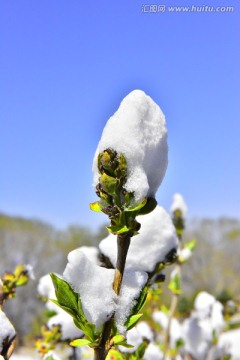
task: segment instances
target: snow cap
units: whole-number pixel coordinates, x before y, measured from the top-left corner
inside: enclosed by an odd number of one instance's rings
[[[146,215],[135,218],[141,223],[141,228],[138,235],[132,238],[127,257],[126,264],[126,268],[131,268],[136,270],[140,270],[148,272],[152,272],[157,264],[160,262],[164,262],[166,256],[172,249],[177,248],[178,244],[175,228],[169,215],[162,207],[157,206],[152,212]],[[99,246],[101,252],[110,259],[111,263],[115,266],[116,265],[117,251],[117,243],[116,236],[110,234],[106,239],[102,240]]]
[[[61,340],[67,340],[79,338],[83,336],[83,332],[78,328],[76,326],[74,323],[72,316],[70,315],[60,308],[58,309],[60,309],[58,314],[51,317],[48,322],[48,327],[51,328],[56,325],[60,325],[61,327]]]
[[[0,330],[0,353],[1,353],[3,349],[3,345],[5,340],[8,339],[9,342],[14,339],[14,338],[16,334],[15,330],[13,326],[5,314],[1,309],[0,311],[0,325],[1,323]]]
[[[80,249],[77,249],[69,253],[68,258],[68,263],[63,275],[64,279],[73,287],[74,291],[80,294],[82,306],[85,316],[89,322],[95,324],[97,328],[100,328],[112,315],[115,311],[115,318],[117,327],[120,333],[124,333],[125,329],[124,324],[130,314],[132,309],[135,305],[138,297],[148,278],[146,272],[129,270],[125,271],[122,284],[121,291],[118,298],[112,287],[114,275],[114,270],[101,267],[95,264],[88,259]]]
[[[154,197],[156,192],[162,181],[167,167],[168,157],[167,132],[165,118],[159,106],[148,96],[142,90],[134,90],[124,98],[115,114],[109,119],[103,131],[102,136],[97,148],[93,162],[94,188],[98,183],[99,175],[97,163],[98,154],[109,148],[115,150],[118,154],[122,153],[126,158],[128,170],[127,180],[125,187],[128,192],[134,192],[135,201],[138,202],[146,197]]]
[[[100,267],[91,262],[80,249],[72,250],[68,255],[68,263],[63,274],[64,279],[73,287],[74,291],[80,294],[84,313],[88,321],[95,324],[98,329],[111,317],[115,309],[115,304],[114,300],[116,296],[112,288],[114,274],[114,270]]]
[[[148,275],[145,272],[141,271],[126,270],[124,273],[122,287],[121,286],[120,296],[118,300],[118,304],[115,315],[115,319],[118,330],[121,334],[124,334],[126,329],[124,325],[126,321],[128,316],[131,312],[132,308],[136,305],[138,298],[142,289],[145,285],[148,279]]]
[[[170,209],[173,214],[176,210],[180,210],[182,214],[183,218],[186,218],[186,216],[188,209],[183,197],[180,193],[175,193],[173,197],[173,202]]]

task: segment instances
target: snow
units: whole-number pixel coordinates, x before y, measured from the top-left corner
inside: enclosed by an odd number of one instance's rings
[[[25,269],[27,272],[28,277],[33,280],[35,280],[34,269],[33,271],[33,266],[29,264],[27,264],[26,266],[25,264]]]
[[[240,360],[240,353],[239,349],[240,339],[240,329],[234,329],[236,330],[231,330],[221,334],[219,338],[219,342],[217,347],[223,351],[223,354],[229,354],[233,357],[230,358],[233,360]]]
[[[99,256],[99,251],[97,247],[91,246],[81,246],[79,249],[83,252],[88,259],[95,264],[96,264],[100,265]]]
[[[183,218],[186,218],[186,216],[188,209],[186,204],[184,200],[182,195],[179,193],[175,193],[173,197],[173,202],[170,209],[173,214],[176,210],[180,210],[182,214]]]
[[[137,217],[137,221],[141,223],[140,233],[132,238],[127,257],[126,264],[126,268],[151,272],[155,269],[156,264],[160,262],[164,262],[166,256],[173,248],[177,248],[178,244],[178,241],[174,227],[171,219],[167,212],[162,207],[157,206],[152,212],[146,215]],[[110,234],[106,239],[102,240],[99,246],[100,250],[105,256],[109,258],[114,267],[116,266],[117,250],[117,243],[116,236]]]
[[[123,281],[120,293],[120,296],[118,300],[118,304],[115,315],[115,319],[118,330],[121,334],[124,334],[126,330],[124,324],[126,321],[128,316],[131,312],[131,310],[136,304],[142,288],[143,288],[146,283],[148,279],[148,275],[144,272],[140,271],[126,270],[124,274]]]
[[[199,360],[205,360],[208,349],[209,344],[207,340],[206,342],[204,331],[199,325],[196,319],[192,318],[189,318],[184,321],[182,325],[182,331],[183,329],[182,335],[184,342],[184,350],[194,356],[194,359]]]
[[[138,347],[142,342],[143,341],[141,333],[135,328],[133,328],[127,332],[127,337],[126,335],[127,341],[127,343],[133,346],[133,348],[128,348],[121,346],[119,346],[119,350],[122,352],[128,353],[132,353],[136,351]]]
[[[55,298],[55,293],[53,284],[51,278],[49,274],[42,276],[39,280],[37,288],[37,291],[40,296],[44,298]]]
[[[56,353],[51,351],[52,352],[48,352],[43,358],[43,360],[45,360],[49,358],[50,357],[52,357],[53,360],[61,360],[57,355]]]
[[[82,346],[77,348],[77,355],[78,355],[77,359],[83,360],[84,359],[89,360],[93,360],[94,358],[94,350],[88,346]]]
[[[154,197],[155,194],[163,179],[167,166],[168,158],[167,132],[165,118],[159,106],[148,96],[142,90],[134,90],[123,99],[118,110],[108,121],[103,131],[102,136],[97,148],[93,162],[94,188],[98,183],[99,175],[97,165],[98,154],[108,148],[114,149],[118,154],[123,153],[127,161],[128,171],[127,181],[125,185],[126,190],[130,192],[134,191],[134,195],[136,203],[146,197]]]
[[[211,344],[213,340],[213,335],[215,331],[216,336],[219,336],[221,330],[224,328],[225,324],[224,318],[222,313],[223,309],[223,305],[219,302],[210,294],[206,292],[200,292],[196,298],[194,303],[195,311],[193,311],[189,319],[187,319],[183,322],[182,327],[183,339],[185,343],[184,347],[185,351],[190,353],[198,360],[205,360],[207,352],[209,351],[209,344]]]
[[[212,306],[216,301],[215,297],[208,293],[204,291],[201,291],[197,296],[194,303],[194,307],[200,316],[200,313],[202,317],[206,316],[210,311]]]
[[[80,294],[83,310],[88,321],[96,325],[98,329],[116,312],[115,317],[117,326],[119,331],[125,332],[124,324],[131,312],[132,308],[135,304],[141,290],[144,286],[148,277],[145,272],[139,271],[127,270],[124,274],[121,291],[118,298],[112,287],[114,275],[114,270],[103,268],[91,262],[79,248],[69,253],[68,258],[68,263],[63,275],[64,279],[73,287],[74,291]]]
[[[11,357],[11,360],[32,360],[37,358],[40,356],[34,356],[36,357],[25,355],[27,354],[21,355],[22,354],[17,354],[13,353]],[[4,360],[4,358],[0,356],[0,360]]]
[[[55,299],[56,301],[56,298],[54,286],[52,282],[52,280],[49,274],[46,274],[39,279],[39,282],[37,287],[37,291],[40,296],[47,300],[45,304],[46,308],[51,311],[53,311],[57,313],[58,313],[62,310],[58,306],[51,301],[49,300],[51,299]],[[56,274],[57,276],[61,278],[62,277],[58,274]]]
[[[96,265],[89,260],[79,248],[70,252],[68,256],[68,263],[64,272],[63,276],[73,288],[75,292],[80,293],[84,313],[88,321],[95,324],[97,328],[100,328],[112,315],[115,309],[115,300],[116,296],[112,288],[114,274],[114,270],[110,269],[102,268]]]
[[[144,321],[141,321],[137,323],[136,328],[141,334],[144,339],[145,337],[148,341],[152,341],[153,339],[153,335],[154,337],[152,330],[148,324]]]
[[[223,315],[223,306],[220,302],[216,300],[214,296],[206,292],[200,292],[197,296],[194,303],[195,312],[193,312],[192,316],[199,320],[199,324],[205,332],[207,338],[211,341],[213,332],[214,330],[218,335],[224,327],[225,323]]]
[[[48,324],[49,328],[51,328],[55,325],[61,325],[61,340],[66,340],[79,338],[83,336],[83,332],[75,326],[75,325],[71,316],[59,307],[59,312],[57,315],[53,316],[49,319]]]
[[[147,348],[144,354],[143,360],[159,360],[163,359],[163,354],[161,350],[155,345],[152,343],[150,343]]]
[[[182,338],[182,329],[181,325],[176,318],[172,318],[171,320],[170,333],[170,337],[171,345],[174,346],[175,346],[176,341]],[[152,316],[154,321],[158,324],[165,330],[167,329],[168,324],[169,320],[167,315],[164,312],[160,311],[155,311]]]
[[[191,258],[192,254],[192,252],[189,248],[185,248],[183,249],[179,249],[178,254],[178,256],[181,262],[182,260],[182,262],[186,261]]]
[[[13,326],[7,317],[5,313],[1,310],[0,311],[0,325],[1,323],[0,332],[0,354],[2,351],[3,347],[3,343],[6,338],[9,342],[10,341],[14,338],[16,334],[15,330]]]

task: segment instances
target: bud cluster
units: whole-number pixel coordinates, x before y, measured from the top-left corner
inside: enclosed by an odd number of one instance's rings
[[[179,209],[178,209],[173,212],[173,218],[172,218],[174,226],[175,226],[177,235],[178,235],[179,239],[181,239],[185,226],[185,223],[183,215],[181,210]]]
[[[118,154],[115,150],[108,148],[98,155],[99,182],[96,187],[96,194],[101,200],[98,204],[102,212],[108,215],[108,216],[111,221],[111,226],[107,228],[111,232],[117,234],[122,233],[131,233],[132,236],[137,233],[140,228],[140,224],[135,219],[135,215],[132,211],[131,215],[128,211],[134,198],[134,193],[126,191],[125,186],[127,179],[127,161],[122,153]]]
[[[25,265],[18,265],[15,269],[13,273],[7,272],[4,275],[1,279],[1,283],[0,290],[2,302],[9,298],[11,298],[15,297],[16,288],[20,286],[23,286],[27,284],[30,278],[29,271]]]

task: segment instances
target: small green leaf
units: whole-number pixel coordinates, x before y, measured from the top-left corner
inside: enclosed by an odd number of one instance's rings
[[[112,340],[116,346],[117,345],[118,345],[124,342],[125,341],[125,337],[122,335],[117,335],[113,337]]]
[[[109,360],[109,359],[120,360],[125,360],[125,359],[119,351],[112,349],[111,349],[107,358]]]
[[[71,340],[70,345],[74,347],[78,347],[85,346],[91,344],[91,341],[90,341],[86,339],[77,339],[72,341]]]
[[[64,306],[73,310],[78,311],[78,299],[79,295],[75,293],[71,287],[65,280],[58,278],[55,274],[51,273],[50,275],[52,279],[54,286],[56,295],[58,302],[61,306]]]
[[[144,215],[149,213],[153,211],[157,205],[157,202],[155,198],[147,198],[147,203],[139,210],[138,215]]]
[[[50,299],[51,303],[52,302],[58,306],[66,312],[73,317],[76,317],[77,316],[77,312],[73,310],[72,309],[60,304],[57,300],[53,299]]]
[[[169,314],[169,309],[164,305],[161,306],[161,311],[165,313],[165,314]]]
[[[127,330],[131,330],[137,323],[139,321],[143,314],[135,314],[137,315],[132,315],[128,321],[126,325],[127,329]]]
[[[142,290],[139,297],[137,301],[137,303],[134,308],[134,313],[132,314],[137,314],[143,307],[145,304],[147,299],[147,295],[149,287],[147,286],[145,286]]]
[[[102,212],[100,204],[97,200],[96,202],[92,203],[89,204],[91,205],[89,205],[91,210],[97,212]]]
[[[184,340],[181,338],[180,338],[176,341],[175,345],[177,349],[181,348],[184,344]]]
[[[185,248],[192,250],[196,247],[197,242],[196,239],[192,239],[192,240],[185,244],[184,247]]]
[[[181,279],[178,273],[170,280],[170,281],[168,285],[168,288],[173,292],[171,293],[177,294],[177,295],[182,293],[181,286]]]
[[[98,338],[99,334],[97,333],[96,333],[95,329],[95,325],[91,323],[87,322],[84,326],[84,330],[83,330],[87,338],[92,342],[93,342]]]
[[[104,191],[111,195],[115,195],[116,193],[116,188],[118,183],[117,179],[114,178],[110,176],[105,173],[104,173],[99,177],[99,181]]]
[[[127,208],[126,209],[125,211],[127,212],[138,211],[145,206],[147,202],[147,198],[144,198],[139,204],[132,206],[131,206]]]
[[[80,295],[74,292],[70,285],[65,281],[59,278],[54,274],[52,272],[51,276],[55,289],[57,300],[51,300],[72,316],[77,327],[83,330],[83,325],[87,324],[87,320],[84,314],[81,303]]]
[[[116,235],[125,233],[129,232],[129,228],[126,226],[116,225],[118,226],[110,226],[106,227],[109,232]]]
[[[126,348],[134,348],[134,346],[125,342],[121,343],[121,345],[122,346]]]
[[[27,275],[24,274],[20,276],[16,282],[16,286],[18,286],[18,287],[26,285],[28,283],[29,279]]]

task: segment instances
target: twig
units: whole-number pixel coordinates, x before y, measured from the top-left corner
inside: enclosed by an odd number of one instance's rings
[[[113,287],[114,292],[119,296],[120,293],[127,255],[130,244],[131,238],[129,235],[118,235],[117,240],[117,262],[114,276]],[[105,323],[100,344],[97,348],[94,349],[94,360],[104,360],[106,357],[111,347],[110,338],[112,328],[114,320],[114,313],[111,318]]]
[[[170,338],[171,324],[177,307],[179,295],[177,294],[173,294],[170,307],[168,319],[168,323],[164,336],[164,353],[163,360],[165,360],[167,356],[167,354],[170,344]],[[176,265],[176,270],[178,270],[178,274],[179,272],[180,274],[181,268],[180,264]]]

